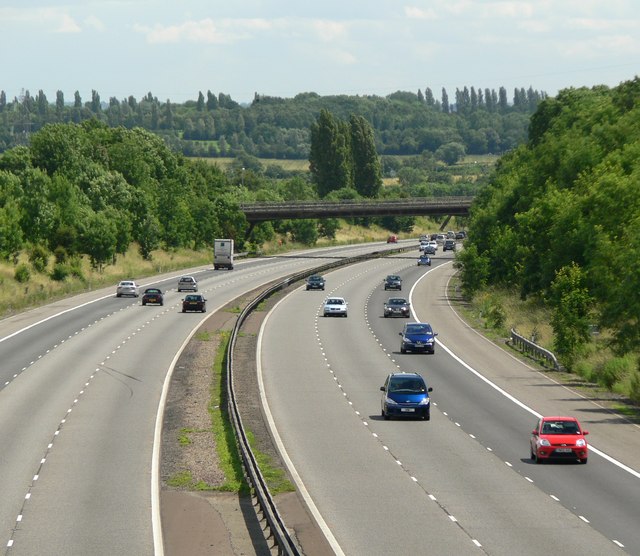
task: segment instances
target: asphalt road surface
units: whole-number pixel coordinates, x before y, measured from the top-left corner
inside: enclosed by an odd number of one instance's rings
[[[116,298],[114,287],[59,302],[0,321],[0,533],[5,554],[18,555],[63,554],[67,555],[160,554],[162,549],[158,501],[158,425],[163,392],[176,357],[201,322],[218,307],[271,280],[327,262],[324,257],[343,256],[372,251],[371,245],[310,252],[238,263],[234,271],[215,271],[210,267],[193,270],[208,301],[208,313],[181,313],[181,293],[176,292],[178,273],[143,281],[144,287],[152,284],[166,291],[164,306],[140,306],[140,298]],[[374,248],[387,249],[382,243]]]
[[[438,255],[430,269],[400,258],[372,261],[328,273],[326,294],[300,289],[282,300],[268,317],[260,336],[260,371],[264,389],[264,400],[273,431],[296,479],[337,554],[361,555],[410,553],[453,554],[640,554],[640,428],[547,378],[466,327],[453,310],[446,295],[446,284],[453,272],[451,256]],[[538,414],[575,414],[591,433],[588,438],[592,447],[588,465],[568,463],[537,465],[529,459],[529,436]],[[384,421],[380,415],[380,388],[388,372],[419,371],[433,388],[431,421]],[[399,335],[404,319],[383,319],[382,304],[392,293],[383,291],[383,277],[392,273],[404,277],[403,295],[411,297],[414,320],[429,321],[439,334],[435,355],[399,353]],[[349,303],[349,318],[322,318],[322,299],[331,294],[345,297]]]

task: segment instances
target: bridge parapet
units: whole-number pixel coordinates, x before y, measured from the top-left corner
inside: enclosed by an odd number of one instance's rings
[[[464,197],[440,197],[373,200],[342,200],[338,202],[318,201],[272,202],[240,204],[240,208],[249,222],[256,222],[281,219],[378,216],[397,215],[411,216],[428,215],[467,216],[474,197]]]

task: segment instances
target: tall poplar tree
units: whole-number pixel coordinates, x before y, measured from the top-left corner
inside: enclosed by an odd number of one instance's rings
[[[351,115],[350,120],[351,144],[354,173],[354,186],[358,193],[364,197],[374,198],[378,196],[382,184],[381,165],[376,149],[373,129],[367,120],[361,116]]]
[[[353,187],[353,166],[351,148],[351,138],[348,126],[343,122],[336,120],[330,112],[324,109],[320,113],[316,121],[311,127],[311,143],[309,159],[310,165],[310,171],[320,197],[325,197],[329,192],[348,187]]]
[[[450,111],[449,98],[445,88],[443,86],[442,91],[442,111],[445,113],[449,113]]]

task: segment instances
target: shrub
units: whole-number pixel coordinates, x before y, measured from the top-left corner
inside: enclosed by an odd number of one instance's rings
[[[29,269],[26,264],[22,263],[16,267],[14,275],[15,280],[20,283],[25,283],[29,281],[31,274]]]
[[[64,281],[71,273],[71,269],[68,265],[61,263],[56,263],[54,266],[52,271],[50,275],[51,279],[57,281]]]
[[[627,375],[633,372],[633,362],[631,357],[616,357],[606,361],[597,374],[596,378],[598,382],[610,391],[612,391],[615,385],[623,379]]]
[[[34,245],[30,250],[28,256],[29,260],[33,267],[36,271],[41,273],[45,271],[48,264],[49,253],[47,249],[40,245]]]
[[[637,370],[633,372],[630,381],[630,386],[629,395],[632,401],[636,403],[640,404],[640,372]]]
[[[67,251],[64,247],[60,246],[59,246],[54,250],[54,254],[56,263],[64,263],[67,261],[67,257],[68,257]]]

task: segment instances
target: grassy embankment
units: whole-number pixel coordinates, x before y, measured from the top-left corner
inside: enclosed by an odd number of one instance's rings
[[[606,331],[594,330],[590,341],[583,346],[569,372],[549,369],[545,371],[556,380],[589,397],[598,399],[601,404],[640,423],[640,392],[632,377],[637,376],[638,355],[633,353],[618,358],[613,352],[610,345],[611,335]],[[450,295],[455,301],[456,308],[470,325],[495,342],[504,346],[512,328],[522,336],[534,340],[539,345],[554,352],[554,339],[550,310],[536,299],[521,300],[517,292],[494,289],[489,289],[477,295],[468,303],[462,301],[457,293],[458,282],[454,279],[451,284]]]

